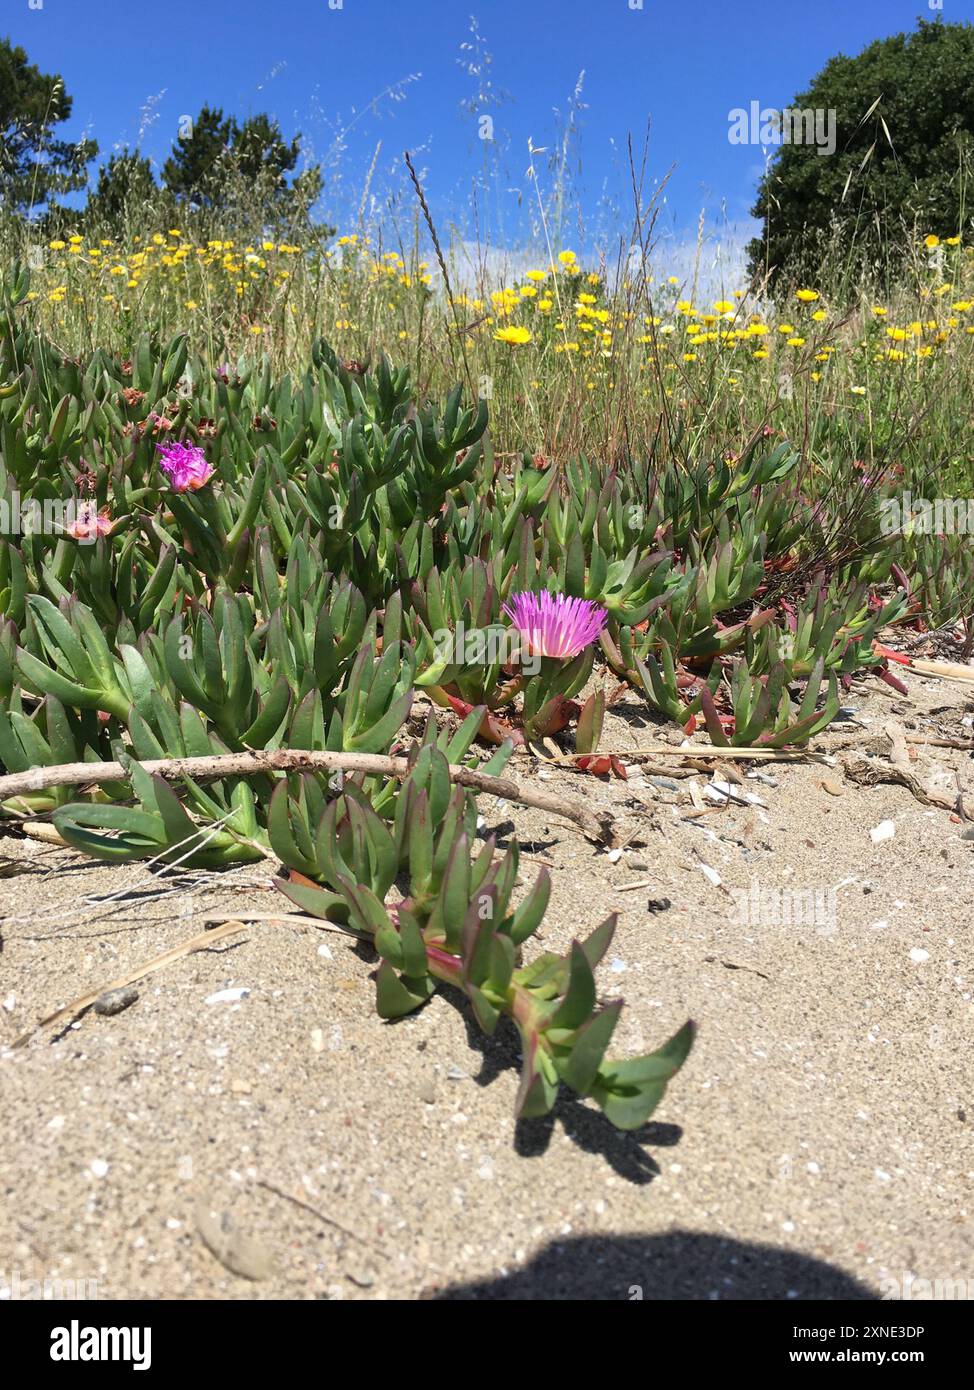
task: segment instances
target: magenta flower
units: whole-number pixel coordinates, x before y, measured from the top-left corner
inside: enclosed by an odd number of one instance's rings
[[[160,456],[160,467],[167,475],[174,491],[183,492],[190,490],[197,490],[205,485],[213,475],[215,470],[206,458],[203,450],[198,446],[182,443],[157,445]]]
[[[514,594],[503,609],[528,645],[531,654],[562,659],[573,658],[600,635],[607,619],[607,611],[592,601],[545,592],[539,595],[531,593]]]

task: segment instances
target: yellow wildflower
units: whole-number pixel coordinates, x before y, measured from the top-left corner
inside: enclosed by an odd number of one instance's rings
[[[524,345],[532,341],[532,337],[530,330],[522,326],[511,326],[499,329],[494,335],[495,339],[512,346]]]

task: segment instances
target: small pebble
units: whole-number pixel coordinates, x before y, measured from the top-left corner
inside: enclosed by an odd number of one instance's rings
[[[104,1016],[112,1016],[118,1014],[136,1002],[139,998],[139,992],[134,986],[130,985],[106,991],[98,997],[94,1004],[94,1011],[98,1014]]]
[[[240,1229],[227,1211],[221,1211],[202,1199],[196,1209],[196,1225],[203,1242],[214,1256],[231,1272],[245,1278],[256,1281],[271,1277],[276,1271],[273,1253],[265,1242]]]
[[[883,820],[876,826],[870,830],[870,837],[873,843],[879,843],[891,839],[895,836],[896,829],[895,822],[891,820]]]
[[[250,995],[250,988],[242,987],[223,989],[210,995],[205,999],[205,1003],[209,1005],[226,1002],[237,1002]]]

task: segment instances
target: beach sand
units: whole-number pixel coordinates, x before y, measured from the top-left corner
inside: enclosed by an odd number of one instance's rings
[[[761,765],[777,786],[749,778],[742,789],[765,802],[685,820],[690,805],[644,779],[606,781],[519,759],[509,772],[614,811],[629,847],[612,857],[559,817],[481,797],[485,830],[519,834],[524,887],[545,864],[555,885],[541,945],[560,951],[616,911],[619,930],[598,975],[602,996],[627,1000],[612,1054],[655,1049],[689,1017],[700,1027],[695,1048],[644,1131],[625,1135],[564,1090],[550,1119],[514,1124],[518,1046],[512,1029],[485,1040],[460,997],[442,991],[420,1013],[390,1026],[374,1013],[374,960],[346,935],[314,925],[263,921],[148,975],[129,1009],[39,1031],[26,1047],[9,1048],[37,1019],[202,931],[205,921],[289,910],[270,883],[274,864],[157,881],[142,866],[100,866],[69,851],[5,836],[0,850],[20,871],[0,881],[0,1106],[0,1279],[80,1281],[91,1296],[182,1299],[321,1298],[877,1299],[902,1289],[907,1278],[974,1281],[974,1096],[972,1090],[974,843],[948,811],[925,807],[902,785],[857,786],[842,777],[843,754],[883,748],[882,725],[892,715],[908,730],[970,738],[971,686],[908,676],[909,700],[864,678],[844,697],[857,712],[814,742],[840,762]],[[820,921],[757,921],[733,893],[756,885],[827,905]],[[621,751],[659,742],[661,730],[631,703],[608,716],[602,746]],[[972,780],[969,752],[922,747],[914,768],[949,788]],[[870,829],[890,819],[895,835],[875,843]]]

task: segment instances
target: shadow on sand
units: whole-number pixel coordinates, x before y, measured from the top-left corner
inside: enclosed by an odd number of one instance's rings
[[[426,1290],[424,1298],[436,1300],[646,1300],[868,1301],[877,1299],[878,1294],[842,1271],[818,1259],[779,1248],[691,1231],[675,1230],[666,1234],[645,1236],[568,1237],[551,1242],[528,1265],[509,1274],[445,1288]]]

